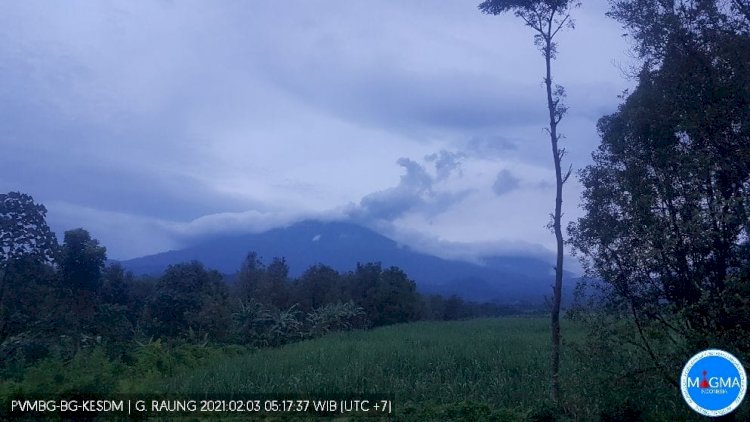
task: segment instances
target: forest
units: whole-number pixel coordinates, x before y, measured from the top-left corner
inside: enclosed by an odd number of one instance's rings
[[[284,258],[274,258],[267,266],[254,252],[250,252],[236,275],[225,276],[195,261],[171,266],[159,277],[135,277],[116,262],[107,263],[106,249],[84,229],[66,231],[61,246],[45,222],[46,208],[24,193],[12,192],[0,196],[3,217],[2,320],[2,352],[4,369],[11,371],[51,356],[67,360],[86,347],[102,347],[112,359],[127,359],[132,344],[156,340],[224,345],[231,344],[252,347],[272,347],[340,330],[362,329],[420,320],[452,320],[473,317],[501,316],[515,311],[498,305],[467,302],[458,297],[424,296],[418,293],[414,282],[398,267],[382,268],[381,263],[363,263],[344,275],[323,264],[312,266],[297,279],[291,279]]]
[[[421,295],[405,273],[397,267],[383,268],[380,263],[361,263],[352,271],[342,274],[323,264],[312,266],[297,279],[290,278],[284,258],[274,258],[267,266],[254,252],[250,252],[236,275],[225,276],[195,261],[171,266],[159,277],[135,277],[116,262],[108,263],[105,248],[84,229],[66,231],[61,246],[45,222],[46,208],[24,193],[11,192],[0,196],[3,241],[2,292],[0,299],[1,354],[3,379],[21,381],[29,369],[41,361],[67,362],[97,350],[114,362],[133,363],[140,351],[156,344],[173,354],[181,347],[215,347],[218,351],[232,345],[248,350],[272,347],[321,336],[331,332],[370,328],[420,320],[450,320],[508,315],[518,310],[489,303],[481,304],[465,301],[457,296]]]

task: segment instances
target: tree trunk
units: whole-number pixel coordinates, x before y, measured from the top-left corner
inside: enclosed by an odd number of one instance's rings
[[[547,37],[545,50],[546,72],[545,84],[546,86],[548,107],[550,123],[549,128],[556,178],[556,188],[555,209],[553,217],[553,226],[556,239],[557,249],[555,272],[555,283],[553,287],[553,301],[551,313],[551,341],[552,345],[551,358],[551,398],[554,403],[559,403],[560,397],[559,368],[560,364],[560,344],[561,340],[560,329],[560,316],[563,270],[563,238],[561,224],[562,190],[564,181],[561,169],[562,154],[558,147],[559,137],[557,133],[557,126],[559,119],[557,112],[557,104],[553,98],[551,66],[552,54],[552,45],[551,37]]]

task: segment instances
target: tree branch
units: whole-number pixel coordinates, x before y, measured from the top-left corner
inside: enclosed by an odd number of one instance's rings
[[[517,13],[517,16],[521,18],[524,21],[525,25],[530,27],[533,29],[537,29],[533,26],[535,25],[524,15],[520,13]]]
[[[564,25],[569,19],[570,15],[566,15],[564,18],[553,32],[552,31],[551,38],[552,38],[561,30]]]
[[[572,164],[571,164],[568,169],[565,175],[563,176],[562,180],[562,184],[565,184],[569,178],[572,172]]]

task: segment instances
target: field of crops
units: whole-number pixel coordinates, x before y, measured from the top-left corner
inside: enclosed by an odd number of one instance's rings
[[[548,320],[543,318],[503,318],[450,322],[423,322],[386,327],[375,330],[333,334],[322,338],[240,356],[222,359],[206,366],[175,377],[160,386],[163,392],[181,395],[210,394],[232,394],[243,396],[269,393],[282,395],[296,393],[324,396],[346,393],[394,394],[398,420],[624,420],[646,417],[616,404],[626,402],[626,397],[607,397],[609,387],[602,376],[602,371],[573,352],[570,343],[583,339],[582,329],[571,323],[562,326],[568,343],[564,351],[562,379],[566,394],[566,412],[552,412],[547,403]],[[677,392],[666,391],[666,408],[663,402],[648,416],[650,420],[694,420]]]
[[[563,389],[562,408],[554,408],[548,401],[549,326],[547,318],[508,317],[447,322],[420,322],[396,325],[367,330],[332,333],[319,338],[263,349],[181,343],[168,345],[158,340],[135,348],[130,361],[110,360],[101,347],[81,352],[72,359],[47,358],[26,369],[17,377],[0,381],[0,409],[7,413],[12,398],[41,397],[67,399],[81,395],[99,398],[117,397],[197,400],[218,396],[240,400],[252,398],[369,398],[386,396],[393,402],[393,413],[388,420],[411,421],[559,421],[697,421],[701,420],[684,402],[678,389],[672,386],[656,371],[648,370],[649,361],[626,347],[617,347],[604,354],[585,332],[584,326],[567,320],[562,325],[564,337],[561,379]],[[249,414],[232,411],[211,416],[211,420],[236,420]],[[264,420],[289,420],[289,412],[262,412]],[[735,412],[735,421],[750,420],[746,402]],[[29,421],[48,414],[27,412],[4,416],[25,416]],[[164,417],[164,413],[156,412],[145,418]],[[311,420],[322,420],[303,412]]]

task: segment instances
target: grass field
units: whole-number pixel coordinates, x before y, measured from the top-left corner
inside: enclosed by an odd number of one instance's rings
[[[173,378],[155,387],[164,392],[178,395],[217,394],[254,395],[267,393],[283,395],[293,393],[321,396],[345,393],[394,394],[397,420],[496,420],[500,421],[585,420],[628,420],[637,416],[625,410],[612,413],[603,408],[608,402],[602,397],[608,390],[596,368],[573,353],[570,347],[564,347],[562,383],[566,391],[567,410],[561,413],[552,411],[545,401],[548,396],[547,365],[549,357],[548,320],[541,318],[504,318],[449,322],[421,322],[381,328],[376,330],[333,334],[322,338],[289,345],[278,349],[260,351],[247,355],[223,359]],[[668,391],[667,405],[649,416],[649,420],[694,420],[678,394]],[[582,339],[584,330],[568,322],[563,327],[565,337],[568,342]]]
[[[166,388],[168,392],[187,393],[281,394],[294,392],[325,395],[347,393],[394,393],[398,402],[453,402],[461,399],[501,403],[512,408],[525,408],[539,399],[536,393],[545,391],[545,366],[548,359],[546,319],[508,319],[478,320],[467,322],[424,322],[388,327],[366,332],[339,333],[273,350],[263,350],[248,356],[227,359],[170,381]]]
[[[394,414],[389,420],[410,421],[580,421],[627,422],[640,420],[655,421],[702,421],[683,401],[678,389],[667,384],[659,374],[645,370],[651,363],[633,351],[617,347],[605,353],[590,343],[583,326],[569,321],[563,321],[563,347],[561,381],[563,391],[562,408],[555,408],[548,403],[549,322],[547,318],[510,317],[449,322],[420,322],[391,326],[365,331],[341,332],[272,349],[252,350],[240,347],[183,344],[166,347],[159,341],[134,349],[132,362],[111,361],[101,348],[76,355],[72,360],[46,359],[26,369],[19,378],[0,380],[0,408],[7,412],[9,399],[26,397],[67,398],[79,395],[106,398],[124,394],[134,398],[199,399],[214,396],[237,399],[284,398],[371,398],[376,395],[386,395],[393,400]],[[749,406],[746,402],[736,411],[736,421],[750,420]],[[164,413],[151,413],[149,417],[164,417]],[[26,414],[26,420],[34,420],[34,414]],[[208,420],[224,420],[214,415]]]

